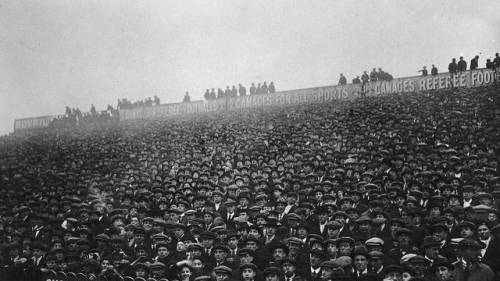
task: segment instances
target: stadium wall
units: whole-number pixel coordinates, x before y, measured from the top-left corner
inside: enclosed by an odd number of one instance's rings
[[[488,85],[500,80],[498,70],[484,69],[460,72],[456,74],[444,73],[433,76],[418,76],[392,79],[392,81],[380,81],[368,83],[362,90],[362,84],[351,84],[339,86],[330,86],[284,91],[271,94],[264,94],[239,97],[234,97],[209,101],[197,101],[189,103],[180,103],[120,110],[120,121],[163,118],[184,114],[195,114],[216,111],[223,111],[266,106],[282,106],[307,103],[313,103],[330,102],[336,100],[349,100],[360,96],[363,92],[367,96],[379,96],[396,93],[405,93],[461,87],[468,88]]]
[[[380,81],[367,83],[363,88],[361,84],[353,84],[334,86],[329,86],[283,91],[270,94],[265,94],[236,97],[206,101],[195,101],[188,103],[180,103],[166,104],[150,107],[142,107],[131,109],[119,109],[120,121],[155,119],[187,114],[197,114],[218,111],[224,111],[267,106],[283,106],[310,103],[318,103],[355,99],[363,94],[367,96],[381,96],[396,93],[405,93],[461,87],[467,88],[483,86],[492,84],[500,80],[500,69],[495,70],[487,69],[479,69],[461,72],[456,74],[444,73],[433,76],[420,76],[397,78],[391,81]],[[59,115],[38,117],[14,120],[14,132],[45,128]]]

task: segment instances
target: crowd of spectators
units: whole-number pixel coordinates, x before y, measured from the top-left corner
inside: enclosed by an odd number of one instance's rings
[[[467,63],[464,59],[463,56],[460,56],[458,63],[454,57],[448,66],[448,70],[449,72],[454,74],[458,72],[462,72],[467,70]],[[485,67],[488,69],[495,69],[500,68],[500,58],[499,53],[496,53],[494,58],[493,61],[491,59],[487,59]],[[478,68],[479,66],[479,56],[475,55],[471,60],[469,67],[470,70],[474,70]]]
[[[124,99],[119,99],[117,103],[117,109],[131,109],[139,107],[147,107],[156,106],[160,105],[160,98],[154,94],[153,98],[150,97],[144,100],[134,101],[136,102],[131,102],[130,100],[123,98]]]
[[[361,76],[357,76],[353,79],[352,80],[352,84],[362,84],[364,85],[369,82],[382,81],[389,81],[393,80],[393,76],[389,73],[382,70],[382,68],[378,68],[378,72],[376,68],[373,68],[369,75],[365,70]],[[339,78],[338,85],[346,85],[347,83],[347,78],[343,75],[345,74],[341,73]]]
[[[153,98],[150,97],[144,100],[133,102],[125,98],[121,99],[118,99],[116,109],[109,104],[106,109],[107,110],[97,111],[94,105],[92,104],[89,112],[82,113],[79,108],[71,108],[67,106],[65,110],[65,114],[54,119],[49,125],[50,128],[70,128],[76,126],[100,126],[109,122],[118,121],[120,109],[131,109],[139,107],[148,107],[160,105],[160,98],[155,95]]]
[[[91,126],[105,124],[114,121],[118,121],[119,112],[110,105],[108,105],[107,109],[102,111],[97,111],[94,105],[91,105],[90,111],[82,113],[79,108],[74,108],[66,107],[65,114],[58,117],[53,120],[49,125],[50,128],[71,128],[77,126]]]
[[[217,91],[213,87],[211,90],[207,89],[204,94],[204,98],[207,100],[223,99],[223,98],[243,96],[261,94],[266,94],[275,93],[276,89],[274,83],[270,81],[269,86],[266,81],[261,84],[260,82],[256,87],[254,82],[252,83],[247,93],[247,89],[242,84],[238,84],[238,88],[234,85],[231,87],[227,86],[225,90],[218,88]]]
[[[500,94],[497,85],[481,88],[398,94],[319,104],[263,108],[125,124],[114,124],[98,129],[79,127],[68,128],[64,132],[48,131],[29,137],[8,136],[0,139],[0,280],[41,280],[48,277],[87,280],[251,281],[418,280],[498,280],[500,276],[500,220],[494,195],[500,190],[499,158],[500,152]]]

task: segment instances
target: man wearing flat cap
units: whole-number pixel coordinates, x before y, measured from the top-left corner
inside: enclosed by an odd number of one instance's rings
[[[166,265],[160,262],[156,261],[157,262],[153,262],[150,266],[150,274],[152,278],[159,279],[166,277],[166,272],[167,268]]]
[[[244,281],[255,281],[257,277],[258,273],[258,269],[256,265],[252,263],[244,263],[246,264],[242,264],[239,269],[240,270],[241,280]]]
[[[273,266],[269,267],[268,267],[262,272],[264,279],[264,281],[280,281],[282,273],[280,268]]]
[[[160,262],[166,266],[167,268],[176,263],[176,259],[170,248],[170,245],[166,242],[162,241],[157,243],[155,247],[157,255],[153,260],[156,261]]]
[[[494,274],[490,267],[480,261],[480,250],[485,246],[474,240],[470,239],[462,239],[458,244],[458,250],[460,254],[460,258],[458,262],[453,263],[454,268],[453,275],[455,280],[462,281],[473,280],[490,281],[494,280]]]
[[[233,271],[233,269],[229,267],[224,265],[221,265],[214,268],[213,271],[215,274],[215,280],[218,281],[229,281],[233,280],[231,278]]]

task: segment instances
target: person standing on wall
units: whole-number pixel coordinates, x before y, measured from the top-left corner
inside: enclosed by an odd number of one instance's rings
[[[466,71],[467,69],[467,64],[465,60],[464,61],[463,56],[461,56],[459,62],[457,63],[458,71],[461,72]]]
[[[438,70],[436,66],[433,64],[432,63],[431,74],[431,75],[436,76],[438,74]]]
[[[416,72],[421,72],[422,74],[422,76],[427,76],[428,74],[428,70],[427,72],[426,66],[422,66],[424,67],[420,70]]]
[[[264,82],[261,88],[261,92],[264,94],[267,94],[268,92],[268,87],[266,82]]]
[[[190,96],[188,92],[187,90],[183,99],[183,102],[186,103],[190,102]]]
[[[231,89],[231,97],[237,97],[238,95],[238,90],[234,84]]]
[[[370,81],[373,82],[378,80],[378,75],[376,69],[377,68],[373,68],[372,72],[370,74]]]
[[[347,84],[347,80],[345,76],[344,77],[343,73],[340,73],[340,77],[338,83],[338,85],[345,85]]]
[[[214,88],[212,88],[210,94],[210,99],[213,100],[217,99],[217,96]]]
[[[254,83],[252,83],[250,89],[249,88],[250,94],[251,95],[255,95],[256,93],[256,87]]]
[[[453,58],[451,63],[449,64],[448,69],[451,74],[456,74],[458,70],[458,66],[456,62],[456,60],[457,59]]]
[[[276,91],[274,83],[271,81],[268,88],[269,93],[275,93]]]
[[[487,59],[486,64],[486,68],[489,69],[494,69],[495,67],[494,63],[490,60],[492,59]]]
[[[451,63],[449,64],[448,69],[451,76],[451,83],[452,87],[454,87],[453,80],[453,75],[457,74],[458,66],[455,58],[453,58]]]
[[[496,53],[496,54],[494,61],[493,59],[494,67],[499,68],[500,66],[500,58],[499,53]]]
[[[471,61],[470,66],[470,70],[474,70],[478,68],[478,62],[479,56],[476,55]]]
[[[364,95],[365,91],[365,85],[369,82],[369,78],[370,79],[368,74],[367,71],[364,71],[361,77],[362,83],[362,92]]]
[[[239,90],[239,96],[246,96],[246,88],[240,84],[239,83],[239,87],[238,92]]]

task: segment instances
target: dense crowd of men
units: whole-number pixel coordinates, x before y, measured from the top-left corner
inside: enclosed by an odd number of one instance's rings
[[[256,87],[254,82],[252,83],[248,91],[242,84],[238,84],[238,89],[234,84],[231,88],[228,85],[225,90],[218,88],[217,91],[213,87],[211,90],[207,89],[203,95],[206,100],[212,100],[232,97],[236,97],[240,96],[241,97],[249,95],[266,94],[276,93],[276,89],[273,81],[269,83],[268,85],[266,81],[261,84],[260,82]]]
[[[500,222],[495,197],[500,188],[499,163],[500,147],[500,93],[497,85],[473,89],[457,89],[359,98],[354,100],[284,107],[273,107],[181,117],[137,123],[113,124],[98,129],[82,127],[50,129],[32,136],[0,138],[0,280],[41,280],[48,277],[66,280],[118,280],[241,281],[420,280],[500,280]]]

